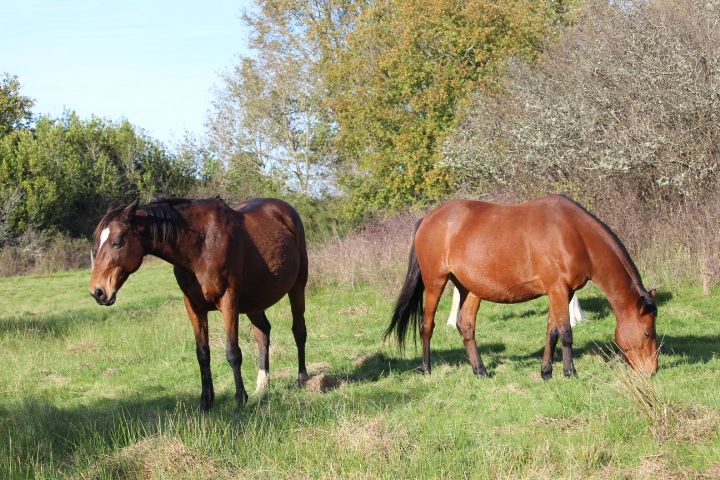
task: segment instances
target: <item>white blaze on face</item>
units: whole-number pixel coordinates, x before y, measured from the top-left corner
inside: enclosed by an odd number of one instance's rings
[[[107,241],[108,238],[110,233],[109,231],[109,227],[106,227],[101,233],[100,237],[100,241],[98,249],[98,254],[102,248],[103,244]]]

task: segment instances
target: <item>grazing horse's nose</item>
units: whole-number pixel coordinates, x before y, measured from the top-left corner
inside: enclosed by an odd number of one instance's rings
[[[95,298],[98,303],[105,303],[107,300],[107,298],[104,291],[101,287],[97,287],[93,293],[90,294]]]

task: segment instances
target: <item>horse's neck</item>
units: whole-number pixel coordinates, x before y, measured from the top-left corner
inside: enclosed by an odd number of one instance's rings
[[[185,268],[189,268],[189,260],[186,256],[182,254],[182,250],[178,248],[177,241],[162,243],[161,242],[155,243],[149,240],[145,249],[147,254],[150,254],[162,259],[174,265],[180,266]]]
[[[195,260],[200,257],[200,246],[202,242],[197,239],[202,234],[191,227],[190,228],[178,230],[169,241],[157,241],[151,237],[148,231],[145,232],[143,238],[145,253],[153,255],[175,265],[191,270]]]
[[[641,281],[631,267],[628,259],[624,257],[625,253],[617,246],[606,241],[596,246],[595,251],[589,252],[593,260],[593,270],[591,274],[592,280],[604,293],[616,315],[625,310],[634,306],[639,298],[642,287]]]

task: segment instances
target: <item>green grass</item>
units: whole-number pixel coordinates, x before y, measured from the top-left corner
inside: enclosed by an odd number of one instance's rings
[[[476,337],[492,378],[473,378],[458,333],[444,326],[450,298],[443,299],[432,344],[433,374],[418,374],[419,354],[411,345],[404,357],[381,341],[397,286],[323,289],[308,295],[308,360],[311,372],[349,381],[326,392],[295,388],[296,353],[290,330],[291,319],[287,300],[267,312],[272,324],[271,387],[265,399],[254,398],[241,410],[234,405],[232,372],[224,359],[224,335],[219,314],[212,314],[210,323],[216,403],[210,414],[198,410],[200,383],[192,332],[169,266],[146,265],[127,282],[113,308],[98,307],[87,293],[88,271],[0,280],[0,478],[587,478],[720,477],[720,333],[718,329],[720,290],[705,298],[695,288],[662,293],[657,333],[663,340],[660,372],[646,384],[604,360],[601,350],[609,348],[615,321],[598,291],[587,288],[580,297],[592,320],[574,329],[577,379],[564,379],[557,354],[553,380],[538,380],[548,304],[545,299],[514,306],[482,303]],[[255,386],[257,350],[244,317],[241,330],[244,378],[249,387]],[[649,395],[649,405],[630,393],[632,386]]]

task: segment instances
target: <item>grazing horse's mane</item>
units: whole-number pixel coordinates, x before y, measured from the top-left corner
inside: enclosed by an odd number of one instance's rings
[[[147,204],[138,206],[138,209],[146,214],[143,218],[144,225],[147,229],[147,233],[154,243],[168,243],[177,237],[179,228],[185,225],[185,220],[175,207],[183,205],[189,205],[201,202],[214,201],[225,203],[220,197],[214,197],[209,199],[197,200],[182,198],[166,198],[155,200]],[[121,206],[110,211],[105,215],[98,225],[94,233],[94,237],[97,238],[102,230],[106,228],[117,216],[121,214],[126,206]]]

